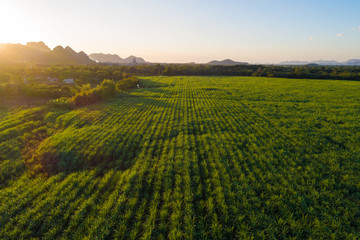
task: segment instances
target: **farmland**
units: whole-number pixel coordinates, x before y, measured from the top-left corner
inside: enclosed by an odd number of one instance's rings
[[[140,77],[141,87],[104,103],[68,110],[41,107],[14,110],[0,109],[0,239],[250,239],[360,239],[360,82],[352,81],[286,79],[251,77]]]

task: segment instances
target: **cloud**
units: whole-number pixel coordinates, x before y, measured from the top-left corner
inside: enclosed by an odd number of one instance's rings
[[[311,37],[310,35],[309,40],[312,41],[313,39],[312,35]]]
[[[340,37],[344,37],[346,35],[343,33],[337,33],[337,36]]]
[[[346,28],[345,30],[346,32],[350,32],[353,31],[351,32],[360,31],[360,26],[358,27]]]

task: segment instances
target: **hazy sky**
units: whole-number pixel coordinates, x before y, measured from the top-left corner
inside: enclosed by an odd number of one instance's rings
[[[126,0],[30,0],[0,0],[0,43],[25,43],[29,41],[43,41],[52,48],[58,45],[69,45],[76,51],[84,51],[88,53],[113,53],[126,57],[132,54],[153,62],[207,62],[214,59],[221,60],[227,58],[254,63],[268,63],[289,60],[307,60],[332,59],[341,61],[353,58],[360,58],[360,0],[219,0]]]

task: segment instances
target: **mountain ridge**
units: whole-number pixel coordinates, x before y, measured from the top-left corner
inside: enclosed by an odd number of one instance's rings
[[[49,64],[95,64],[95,62],[90,59],[87,54],[82,51],[78,52],[74,51],[71,47],[67,46],[65,48],[61,46],[57,46],[52,50],[43,42],[29,42],[25,45],[8,43],[4,44],[0,44],[0,62],[19,63]]]
[[[121,64],[126,64],[124,65],[133,64],[144,64],[148,63],[143,58],[134,56],[132,55],[126,58],[122,58],[116,54],[112,54],[96,53],[91,53],[93,54],[89,54],[89,58],[99,63]]]
[[[78,52],[74,51],[71,47],[67,46],[65,48],[59,45],[55,47],[51,50],[44,42],[40,41],[41,42],[29,42],[24,45],[16,43],[0,43],[0,62],[17,63],[53,64],[94,64],[98,63],[126,65],[149,64],[155,64],[144,60],[143,58],[134,56],[132,55],[126,58],[122,58],[115,54],[93,53],[89,55],[82,51]],[[285,61],[278,63],[274,63],[269,65],[292,66],[301,66],[305,65],[314,66],[320,65],[321,66],[360,66],[360,59],[349,59],[349,60],[341,62],[333,60],[300,61]],[[239,62],[228,59],[219,61],[215,60],[203,64],[208,65],[222,65],[226,66],[239,65],[251,65],[247,62]],[[191,62],[186,64],[200,64],[202,63],[195,63]],[[160,63],[165,65],[172,63]]]
[[[226,59],[221,61],[215,60],[211,61],[205,64],[208,65],[228,65],[226,66],[235,65],[249,65],[249,63],[245,62],[240,62],[234,61],[230,59]]]
[[[301,66],[306,65],[312,65],[312,64],[324,66],[356,66],[360,65],[360,59],[350,59],[348,60],[343,62],[339,62],[334,60],[325,60],[307,61],[285,61],[281,62],[278,64],[276,65],[282,65],[286,66],[297,65]]]

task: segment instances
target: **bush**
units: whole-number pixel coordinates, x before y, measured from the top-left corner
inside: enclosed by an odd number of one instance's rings
[[[105,99],[114,96],[116,93],[116,85],[114,81],[113,80],[105,79],[101,84],[99,88],[98,86],[99,93],[101,97],[101,98]]]
[[[107,99],[114,96],[116,93],[116,86],[114,81],[112,80],[105,79],[101,84],[94,88],[90,89],[86,86],[78,93],[71,99],[72,103],[75,107],[82,106],[95,103],[99,101]]]
[[[70,98],[63,97],[58,99],[49,101],[49,106],[58,108],[63,109],[70,109],[95,103],[115,96],[118,91],[124,91],[130,88],[134,88],[138,83],[138,78],[134,76],[123,79],[116,83],[112,80],[106,79],[99,85],[93,88],[92,89],[90,84],[83,85],[79,91],[76,95]]]
[[[116,89],[120,92],[125,91],[131,88],[135,88],[138,83],[138,78],[136,76],[132,76],[132,77],[125,78],[119,81],[118,82],[116,85]]]
[[[69,110],[73,108],[74,104],[72,99],[70,98],[65,97],[61,97],[61,98],[49,101],[48,104],[51,107],[53,107],[61,109],[69,109]]]

